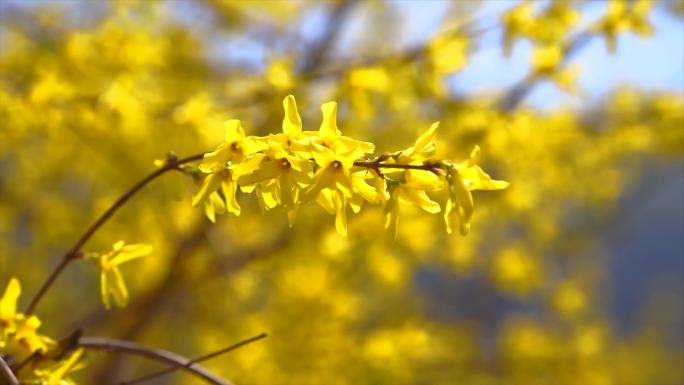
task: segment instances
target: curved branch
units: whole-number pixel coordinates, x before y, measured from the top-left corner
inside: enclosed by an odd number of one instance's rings
[[[0,372],[7,381],[8,385],[20,385],[19,381],[18,380],[14,374],[9,366],[1,355],[0,356]]]
[[[184,369],[202,361],[207,360],[234,350],[246,345],[267,337],[267,333],[263,333],[247,339],[227,347],[192,360],[184,365],[175,365],[168,368],[153,372],[131,380],[120,383],[120,385],[132,385],[141,383],[151,379],[165,375],[178,369]]]
[[[166,350],[149,348],[129,341],[118,340],[99,337],[81,337],[78,342],[78,346],[88,349],[95,350],[101,350],[110,352],[125,353],[142,356],[157,361],[172,365],[175,368],[182,369],[198,377],[203,379],[208,383],[215,385],[233,385],[230,381],[223,379],[212,373],[200,365],[187,358]]]
[[[25,311],[26,315],[32,314],[41,299],[57,278],[70,262],[80,257],[81,248],[103,224],[107,222],[113,215],[120,208],[135,194],[150,182],[168,171],[178,169],[179,165],[203,159],[203,153],[181,159],[177,159],[174,155],[169,155],[165,164],[161,167],[140,181],[125,193],[104,213],[99,217],[97,221],[90,226],[69,251],[64,254],[59,264],[52,272],[33,298]]]

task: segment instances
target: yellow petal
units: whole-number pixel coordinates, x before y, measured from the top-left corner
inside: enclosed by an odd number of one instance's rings
[[[398,197],[399,193],[396,189],[390,192],[390,196],[385,206],[384,211],[386,216],[385,223],[385,227],[390,235],[391,239],[396,239],[397,230],[398,222],[399,206]]]
[[[429,129],[419,137],[416,141],[412,151],[411,152],[411,156],[420,156],[421,159],[416,160],[423,160],[428,158],[433,155],[436,151],[435,137],[440,123],[439,120],[431,125]]]
[[[101,296],[103,304],[108,311],[112,305],[110,303],[109,292],[107,274],[107,272],[103,270],[100,274],[100,288]]]
[[[152,253],[153,250],[153,246],[148,244],[133,244],[124,246],[120,253],[110,260],[110,263],[115,266],[129,261],[135,259],[146,256]]]
[[[277,177],[282,171],[282,160],[268,160],[260,164],[258,169],[250,174],[242,176],[237,180],[240,185],[249,185],[257,183],[268,179],[272,179]]]
[[[242,141],[245,137],[244,129],[242,128],[240,120],[229,120],[224,122],[225,134],[225,142],[229,143]]]
[[[293,95],[288,95],[283,101],[284,111],[285,109],[285,114],[282,125],[283,133],[293,138],[297,138],[301,135],[302,127],[302,123],[300,115],[298,113],[297,107],[295,99]]]
[[[237,186],[236,182],[229,178],[224,178],[221,182],[221,189],[224,195],[226,207],[227,211],[235,215],[236,216],[240,216],[241,209],[236,199]]]
[[[126,307],[128,300],[128,291],[124,281],[121,273],[118,268],[114,267],[113,269],[109,271],[110,275],[109,279],[109,290],[112,295],[117,306],[122,307]]]
[[[347,230],[346,207],[346,198],[338,192],[334,194],[334,198],[336,213],[335,222],[335,226],[338,233],[343,236],[347,236]]]
[[[0,300],[0,320],[4,320],[7,321],[13,319],[16,313],[16,308],[18,299],[21,293],[21,287],[19,282],[16,278],[12,277],[9,282],[3,295],[3,296]]]
[[[324,103],[321,107],[323,118],[319,131],[319,136],[322,138],[334,138],[340,135],[340,132],[337,127],[336,119],[337,107],[337,103],[333,101]]]
[[[437,213],[441,211],[441,207],[438,203],[431,200],[427,195],[425,191],[412,189],[408,188],[402,188],[400,198],[407,203],[410,203],[430,213]]]
[[[316,199],[316,203],[317,203],[327,212],[332,215],[336,215],[336,209],[335,204],[333,200],[333,191],[329,189],[326,189],[321,191],[318,195]]]
[[[193,197],[192,202],[192,206],[196,206],[201,202],[208,199],[209,195],[218,190],[221,184],[221,177],[219,173],[214,173],[208,175],[203,181],[200,189],[197,194]]]

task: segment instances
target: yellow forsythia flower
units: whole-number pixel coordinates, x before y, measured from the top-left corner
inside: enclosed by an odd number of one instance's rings
[[[128,291],[118,266],[126,262],[152,254],[153,246],[145,244],[136,244],[126,245],[124,241],[119,241],[113,245],[112,250],[103,254],[96,253],[96,254],[87,255],[87,258],[95,260],[101,271],[100,277],[101,293],[102,300],[106,310],[111,307],[110,300],[110,296],[114,298],[115,304],[120,307],[124,307],[128,301]]]
[[[507,188],[510,184],[506,181],[494,180],[477,165],[480,157],[480,150],[479,146],[475,146],[470,155],[469,159],[457,164],[451,166],[447,179],[449,190],[449,198],[446,204],[444,216],[448,233],[452,233],[454,227],[458,224],[459,230],[462,235],[466,235],[469,231],[470,226],[469,223],[473,213],[474,205],[471,191],[476,190],[498,190]]]

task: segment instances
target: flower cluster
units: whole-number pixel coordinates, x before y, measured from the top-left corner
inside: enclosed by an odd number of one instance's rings
[[[284,114],[281,133],[258,137],[246,135],[239,120],[230,120],[225,123],[225,142],[214,151],[206,154],[199,168],[205,175],[198,192],[193,199],[193,205],[203,207],[208,218],[213,222],[217,213],[240,214],[241,210],[236,198],[238,188],[245,193],[254,192],[262,209],[267,211],[281,205],[286,211],[291,226],[302,203],[314,201],[335,217],[335,226],[338,233],[347,236],[347,214],[349,209],[357,214],[365,203],[384,206],[387,228],[395,235],[400,205],[406,204],[414,205],[432,214],[443,212],[448,233],[457,226],[462,234],[467,234],[473,210],[472,190],[497,190],[507,188],[508,182],[494,180],[477,165],[480,151],[477,146],[468,159],[459,163],[435,159],[438,122],[433,124],[410,148],[373,157],[374,144],[343,136],[337,125],[337,102],[324,103],[321,107],[323,117],[318,131],[304,131],[294,96],[290,95],[283,100]],[[433,200],[428,194],[447,190],[448,199],[441,204]]]
[[[72,372],[81,368],[79,361],[83,351],[78,349],[66,357],[58,342],[37,332],[42,323],[37,316],[25,314],[17,311],[17,304],[21,291],[21,286],[17,278],[11,278],[0,300],[0,349],[2,349],[4,360],[12,367],[22,367],[25,362],[31,361],[31,368],[23,371],[14,369],[22,383],[48,385],[65,385],[74,384],[66,377]]]

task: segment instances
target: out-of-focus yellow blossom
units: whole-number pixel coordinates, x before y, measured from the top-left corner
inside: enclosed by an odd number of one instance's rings
[[[563,50],[561,46],[556,44],[550,45],[535,48],[532,54],[532,64],[536,75],[550,75],[555,71],[563,58]]]
[[[112,250],[104,253],[91,253],[86,255],[86,258],[91,259],[95,262],[100,270],[100,288],[102,301],[106,309],[110,309],[111,305],[109,296],[113,297],[115,304],[120,307],[126,306],[129,297],[128,291],[118,266],[129,261],[146,256],[152,253],[153,249],[151,245],[143,244],[132,244],[126,245],[124,241],[118,241],[113,245]]]
[[[576,282],[568,281],[560,284],[556,289],[552,297],[552,304],[555,310],[563,316],[569,318],[575,317],[581,314],[588,306],[586,295],[584,291]]]
[[[467,51],[469,47],[469,41],[467,37],[460,35],[442,35],[432,40],[428,46],[427,52],[430,62],[437,74],[442,75],[450,74],[463,68],[468,63],[468,56]]]
[[[391,81],[385,68],[381,66],[373,66],[369,67],[362,67],[353,69],[348,76],[348,81],[351,88],[358,89],[368,90],[381,93],[385,92],[389,89]]]
[[[542,272],[538,261],[524,249],[517,247],[513,247],[503,250],[498,254],[492,264],[491,276],[494,282],[500,289],[509,293],[523,297],[531,294],[541,286]]]
[[[277,60],[270,63],[266,72],[266,77],[270,84],[279,90],[284,91],[292,89],[295,84],[295,80],[292,75],[292,64],[290,60]]]
[[[603,35],[606,40],[606,47],[611,53],[615,52],[617,45],[617,40],[621,32],[631,30],[641,36],[647,37],[651,35],[653,31],[653,27],[648,20],[649,13],[652,6],[652,0],[637,0],[633,2],[629,2],[626,0],[611,0],[607,5],[606,14],[594,25],[594,32]]]
[[[513,44],[517,38],[529,34],[534,26],[534,2],[526,0],[521,2],[503,14],[501,18],[501,22],[504,26],[503,45],[503,49],[506,56],[510,55]]]

